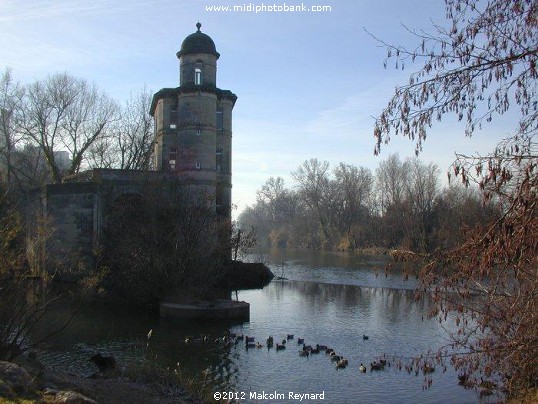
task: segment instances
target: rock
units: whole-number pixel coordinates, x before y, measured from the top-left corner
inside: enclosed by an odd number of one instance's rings
[[[97,402],[77,392],[71,391],[63,391],[56,395],[58,402],[62,403],[75,404],[97,404]]]
[[[268,284],[273,279],[274,275],[267,266],[261,263],[246,263],[239,261],[233,261],[224,266],[224,273],[222,285],[230,290],[251,289],[257,289],[262,288]]]
[[[49,390],[45,393],[46,397],[46,403],[50,403],[81,404],[97,404],[97,402],[77,392],[68,390],[69,391],[64,391],[54,392]]]
[[[15,361],[12,362],[24,368],[29,374],[33,378],[39,377],[43,376],[45,368],[37,358],[36,352],[32,352],[25,355],[21,355],[13,360]]]
[[[6,385],[9,389],[9,390],[16,394],[22,394],[28,392],[32,384],[31,377],[25,369],[18,365],[10,362],[0,361],[0,379],[5,385],[3,390],[6,390]],[[0,387],[1,392],[2,387]]]

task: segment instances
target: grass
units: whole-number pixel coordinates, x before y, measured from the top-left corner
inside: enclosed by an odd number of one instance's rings
[[[213,397],[213,393],[208,384],[208,372],[203,372],[200,378],[188,377],[184,371],[180,368],[179,363],[172,369],[159,367],[156,363],[145,359],[143,362],[129,365],[121,374],[133,381],[148,384],[152,384],[158,386],[165,394],[176,395],[186,395],[190,398],[198,402],[214,402]]]

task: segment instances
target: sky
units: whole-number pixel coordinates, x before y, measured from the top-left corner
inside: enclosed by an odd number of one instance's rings
[[[269,177],[283,177],[287,186],[294,186],[290,173],[310,157],[328,161],[334,168],[339,162],[368,167],[373,171],[390,153],[398,153],[403,158],[414,155],[415,146],[411,141],[394,136],[378,157],[374,156],[373,122],[390,98],[396,86],[406,83],[410,74],[421,65],[408,65],[404,71],[382,67],[386,52],[369,33],[390,43],[412,46],[418,43],[405,27],[433,32],[433,23],[445,24],[445,9],[443,0],[289,0],[253,1],[221,0],[15,0],[0,0],[0,70],[10,66],[15,79],[26,84],[58,72],[65,72],[92,82],[121,103],[146,86],[155,92],[162,88],[179,86],[179,62],[176,56],[184,37],[196,31],[196,22],[203,24],[201,30],[213,39],[219,53],[217,87],[233,91],[238,97],[233,113],[232,199],[238,207],[234,215],[255,202],[257,192]],[[463,124],[449,119],[433,125],[420,157],[422,161],[436,163],[443,174],[448,170],[456,152],[485,153],[492,150],[497,142],[508,134],[510,127],[501,122],[468,138],[463,135]],[[260,6],[330,6],[322,12],[255,10]],[[210,11],[213,6],[243,6],[245,11]]]

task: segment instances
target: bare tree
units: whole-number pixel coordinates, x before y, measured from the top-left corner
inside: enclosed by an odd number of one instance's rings
[[[333,201],[332,189],[329,177],[329,164],[327,161],[321,162],[316,159],[311,159],[303,162],[301,166],[296,171],[292,172],[292,176],[298,184],[300,194],[306,203],[315,213],[319,222],[321,232],[325,242],[331,243],[332,239],[330,229],[330,206]]]
[[[37,81],[27,87],[27,96],[25,97],[19,124],[21,134],[34,144],[42,151],[44,159],[54,182],[60,182],[63,175],[77,173],[83,164],[88,148],[98,139],[107,135],[108,126],[114,120],[117,111],[116,104],[107,96],[99,91],[94,85],[90,85],[84,80],[63,73],[50,76],[44,80]],[[62,159],[60,153],[62,149],[67,149],[69,156],[69,161]]]
[[[44,262],[50,262],[52,257],[46,254],[42,248],[50,238],[52,231],[50,223],[38,221],[31,224],[37,230],[31,234],[25,234],[25,227],[22,216],[17,210],[17,200],[0,184],[0,343],[0,360],[12,360],[20,355],[25,351],[39,346],[49,337],[63,330],[69,323],[73,317],[74,313],[64,321],[59,318],[52,322],[54,330],[39,338],[34,338],[34,332],[43,325],[44,317],[51,303],[58,299],[59,295],[54,293],[50,285],[52,278],[43,267]],[[28,254],[30,248],[32,253]]]
[[[222,265],[229,260],[231,250],[230,240],[226,243],[221,243],[219,239],[222,229],[205,196],[187,203],[184,194],[179,197],[165,194],[159,184],[148,183],[142,194],[127,194],[117,199],[107,214],[103,240],[103,249],[100,265],[106,274],[105,283],[109,291],[135,304],[147,306],[156,304],[178,287],[187,297],[190,293],[198,298],[210,298],[218,288],[222,275]]]
[[[274,223],[280,223],[291,220],[295,214],[297,205],[296,196],[289,190],[285,187],[284,180],[280,177],[270,177],[258,192],[256,191],[258,207],[265,210],[269,219]]]
[[[335,220],[338,224],[338,230],[351,245],[346,247],[353,249],[359,247],[359,243],[357,237],[359,233],[364,234],[364,227],[369,225],[369,218],[372,212],[373,182],[373,177],[370,170],[364,167],[357,167],[349,164],[341,163],[333,170],[335,189],[334,196],[335,200],[333,204]]]
[[[449,314],[454,315],[458,329],[452,336],[452,351],[440,351],[436,358],[450,357],[461,373],[461,379],[481,388],[485,393],[503,389],[515,397],[529,389],[536,391],[538,376],[538,293],[538,210],[538,146],[535,139],[538,128],[537,80],[538,50],[538,2],[531,0],[494,0],[487,2],[472,0],[445,0],[449,28],[435,26],[435,33],[414,32],[421,43],[413,50],[387,44],[388,59],[395,59],[397,68],[407,61],[423,61],[422,69],[410,76],[409,84],[399,87],[377,120],[374,131],[377,141],[375,152],[380,153],[381,144],[389,141],[391,132],[415,139],[417,153],[421,150],[429,128],[446,114],[455,114],[458,119],[465,122],[465,135],[469,136],[500,114],[515,113],[513,134],[498,145],[491,154],[484,156],[462,156],[454,163],[454,172],[467,186],[474,179],[483,191],[484,200],[495,200],[499,208],[496,219],[482,223],[466,233],[458,246],[432,255],[401,251],[396,254],[398,259],[421,261],[423,265],[420,274],[423,293],[432,293],[438,309],[432,313],[446,319]]]
[[[376,171],[376,185],[381,213],[384,214],[389,206],[402,204],[406,196],[406,184],[408,180],[409,171],[406,163],[401,161],[398,154],[390,154],[388,158],[380,163]]]
[[[15,147],[18,141],[17,130],[15,126],[17,120],[16,116],[20,111],[24,91],[21,85],[13,79],[11,68],[6,68],[0,79],[0,161],[1,159],[0,169],[5,177],[5,182],[11,186],[13,174],[13,156],[15,151]]]
[[[121,109],[118,120],[113,123],[110,130],[110,136],[101,138],[93,144],[90,153],[91,165],[95,167],[129,169],[149,169],[151,160],[152,144],[154,133],[153,119],[149,114],[152,94],[145,86],[140,92],[130,96]]]
[[[431,228],[433,224],[433,209],[435,199],[439,191],[438,174],[438,167],[432,163],[426,165],[416,158],[406,161],[409,172],[407,177],[406,190],[406,197],[409,214],[406,221],[406,228],[416,247],[422,251],[430,251],[427,235],[431,232]]]

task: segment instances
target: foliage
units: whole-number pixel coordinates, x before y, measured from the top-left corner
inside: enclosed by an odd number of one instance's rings
[[[30,241],[36,244],[46,243],[46,232],[42,231],[31,237],[25,237],[23,223],[8,193],[2,192],[0,199],[0,359],[9,361],[15,358],[25,351],[39,345],[52,335],[45,335],[39,340],[31,339],[32,332],[39,326],[45,315],[50,304],[57,298],[52,292],[50,287],[51,277],[39,271],[37,267],[33,266],[38,260],[28,261],[26,257],[25,243]],[[69,319],[64,323],[59,325],[51,334],[59,332],[69,324]]]
[[[295,175],[301,175],[301,180],[296,189],[287,189],[282,178],[269,178],[257,194],[257,203],[242,212],[238,220],[243,228],[254,227],[262,244],[281,247],[318,248],[335,248],[341,250],[362,250],[374,247],[388,249],[404,247],[424,251],[432,251],[441,246],[455,243],[461,236],[460,232],[463,227],[472,225],[482,218],[492,215],[491,211],[481,205],[480,196],[455,185],[443,190],[439,188],[438,169],[434,164],[425,164],[415,158],[401,161],[398,155],[391,155],[379,165],[374,176],[369,169],[341,163],[331,171],[328,162],[320,163],[316,158],[305,161]],[[324,174],[317,179],[323,186],[315,187],[315,176],[304,174],[314,170],[313,166],[324,166]]]
[[[217,247],[219,225],[214,214],[203,200],[191,205],[183,201],[164,198],[161,192],[148,185],[146,193],[127,195],[117,200],[106,220],[106,226],[103,239],[103,252],[100,265],[108,270],[108,275],[104,281],[105,288],[133,304],[141,306],[155,305],[162,298],[179,287],[185,292],[196,294],[199,298],[210,297],[218,280],[218,269],[225,260],[224,254],[220,254]]]
[[[512,396],[537,387],[538,333],[537,302],[538,292],[538,217],[536,204],[538,199],[538,149],[535,138],[538,127],[537,81],[538,37],[538,2],[529,0],[495,0],[488,2],[469,0],[445,0],[449,29],[437,25],[433,34],[414,32],[422,43],[414,50],[386,44],[389,59],[395,59],[397,67],[408,61],[423,61],[422,69],[410,76],[409,84],[399,87],[377,120],[374,131],[377,141],[375,152],[379,153],[381,144],[390,141],[390,133],[400,134],[415,140],[417,153],[421,150],[430,126],[446,114],[455,114],[459,121],[465,121],[465,135],[469,136],[499,115],[508,115],[514,122],[514,132],[486,156],[459,156],[454,165],[454,174],[465,184],[478,183],[485,201],[495,201],[500,213],[492,220],[486,220],[465,232],[460,241],[432,254],[419,254],[408,251],[396,252],[397,259],[422,263],[420,275],[423,293],[433,293],[438,308],[433,314],[445,319],[450,315],[455,316],[457,330],[452,336],[452,361],[466,382],[479,387],[488,392],[502,387]],[[449,352],[439,352],[441,357]]]
[[[237,223],[233,222],[232,225],[231,246],[232,254],[232,259],[237,260],[246,256],[252,252],[253,248],[257,245],[257,241],[256,232],[253,226],[247,231],[237,227]]]
[[[380,152],[381,144],[390,141],[389,134],[393,131],[416,141],[416,149],[420,151],[428,129],[435,120],[441,120],[444,114],[455,114],[458,119],[466,121],[465,133],[468,137],[485,122],[491,122],[496,115],[506,114],[514,102],[519,111],[519,120],[516,130],[520,135],[531,134],[537,130],[536,79],[538,74],[536,61],[538,50],[538,6],[534,0],[497,0],[485,3],[475,0],[445,0],[447,17],[450,26],[446,28],[436,25],[436,33],[412,32],[422,41],[416,49],[409,50],[401,46],[385,44],[388,49],[387,59],[395,59],[397,68],[408,62],[424,61],[422,69],[410,76],[409,84],[397,88],[393,97],[376,121],[374,133],[377,138],[376,154]]]

